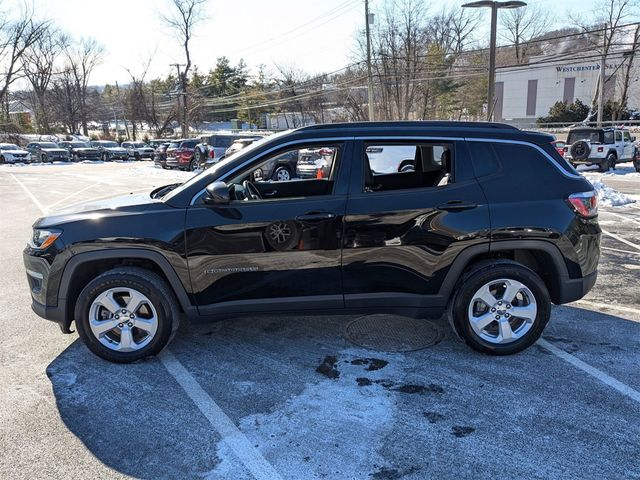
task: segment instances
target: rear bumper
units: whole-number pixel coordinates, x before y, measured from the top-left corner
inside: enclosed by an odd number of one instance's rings
[[[592,288],[595,284],[597,279],[597,271],[593,271],[592,273],[581,278],[575,279],[570,279],[568,276],[561,278],[559,288],[559,294],[556,303],[561,304],[569,303],[583,298]]]

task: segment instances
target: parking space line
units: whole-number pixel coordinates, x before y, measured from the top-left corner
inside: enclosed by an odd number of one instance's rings
[[[601,232],[615,239],[632,247],[640,251],[640,246],[637,245],[615,234],[613,234],[603,229],[602,228]]]
[[[605,213],[619,218],[628,222],[631,222],[640,225],[640,221],[639,221],[635,219],[629,218],[623,215],[609,211],[606,211]]]
[[[640,403],[640,392],[610,376],[602,371],[592,366],[572,355],[564,351],[545,340],[541,338],[537,343],[545,349],[579,369],[618,391],[629,398]]]
[[[101,182],[98,182],[91,185],[77,191],[51,204],[49,204],[47,208],[50,209],[68,200],[85,191],[95,187],[96,186],[101,184]]]
[[[598,308],[603,309],[617,310],[617,311],[634,314],[638,316],[638,319],[627,319],[636,322],[640,322],[640,309],[636,309],[631,307],[621,306],[614,304],[607,304],[590,301],[581,299],[572,303],[581,304]]]
[[[47,211],[46,209],[24,184],[13,174],[10,174],[12,178],[16,181],[32,200],[36,206],[40,209],[42,213],[46,215]]]
[[[622,253],[634,255],[640,255],[640,252],[636,252],[625,250],[608,247],[606,247],[600,246],[601,250],[607,250]]]
[[[168,371],[220,435],[222,439],[231,449],[257,480],[283,479],[275,469],[252,444],[234,423],[204,390],[196,380],[170,351],[167,347],[158,357]]]

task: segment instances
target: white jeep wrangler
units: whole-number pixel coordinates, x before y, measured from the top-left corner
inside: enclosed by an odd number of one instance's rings
[[[566,146],[564,147],[565,157],[574,167],[579,164],[598,165],[601,172],[605,172],[610,169],[614,169],[617,163],[633,161],[636,155],[635,139],[627,129],[618,127],[597,128],[585,127],[577,127],[570,130],[567,139]]]

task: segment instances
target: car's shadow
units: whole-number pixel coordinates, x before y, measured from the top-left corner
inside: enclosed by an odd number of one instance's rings
[[[445,420],[447,410],[458,411],[454,427],[448,426],[442,432],[444,442],[459,438],[451,429],[471,424],[481,432],[484,419],[464,418],[473,385],[490,374],[504,402],[517,401],[519,389],[531,385],[543,392],[546,380],[536,372],[557,368],[563,376],[570,368],[559,359],[550,363],[549,353],[538,346],[516,356],[499,358],[477,354],[447,333],[443,342],[432,348],[404,354],[388,354],[355,347],[342,337],[346,323],[353,317],[257,317],[225,320],[214,324],[181,328],[170,350],[231,419],[261,451],[268,451],[273,461],[296,452],[302,465],[310,458],[335,455],[331,461],[349,463],[356,451],[376,450],[378,438],[366,434],[371,418],[358,419],[358,411],[366,412],[377,401],[394,410],[394,422],[424,430],[425,414],[412,411],[412,402],[430,398]],[[139,478],[200,478],[222,466],[223,477],[236,478],[243,468],[236,466],[229,470],[225,452],[219,450],[220,437],[157,358],[130,365],[111,364],[94,356],[77,340],[58,356],[47,368],[60,415],[66,426],[106,466],[124,474]],[[557,308],[544,338],[564,349],[583,349],[590,355],[627,354],[638,343],[640,324],[617,317],[571,307]],[[308,432],[295,443],[281,445],[273,430],[296,435],[296,421],[303,421]],[[344,437],[353,435],[353,451],[323,451]],[[421,475],[429,472],[428,463],[422,464],[419,448],[411,460]],[[324,418],[332,401],[338,413],[347,407],[344,417]],[[485,404],[490,404],[494,391],[489,389],[480,393]],[[509,388],[499,386],[503,375]],[[520,373],[521,385],[512,381]],[[383,360],[380,364],[371,363],[372,358]],[[362,475],[376,474],[373,469]],[[319,427],[326,422],[331,428]],[[509,436],[508,428],[501,434]]]

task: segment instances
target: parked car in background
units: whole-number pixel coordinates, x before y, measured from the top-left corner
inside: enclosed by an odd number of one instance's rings
[[[166,165],[166,151],[169,146],[172,142],[166,142],[157,146],[155,150],[153,159],[155,165],[162,167],[163,169],[167,168]]]
[[[296,166],[298,162],[299,154],[298,150],[291,150],[276,156],[266,162],[253,172],[253,178],[257,181],[266,181],[270,180],[279,181],[288,181],[295,177],[296,173]]]
[[[6,143],[0,143],[0,163],[8,163],[12,164],[17,162],[28,163],[30,162],[30,156],[29,152],[25,150],[14,144]]]
[[[564,158],[575,167],[579,164],[598,165],[600,171],[605,172],[610,169],[614,169],[617,163],[633,161],[636,152],[635,137],[632,137],[628,129],[621,127],[595,128],[582,126],[570,129],[567,139],[567,144],[564,148]]]
[[[195,148],[198,143],[198,139],[181,139],[173,142],[169,145],[166,151],[166,167],[192,171],[197,169],[198,166],[194,158],[194,152]]]
[[[72,161],[95,160],[100,160],[100,154],[97,148],[91,147],[87,142],[73,141],[63,141],[58,143],[58,146],[67,150]]]
[[[70,158],[68,150],[60,147],[55,143],[51,142],[32,142],[27,145],[26,150],[30,153],[31,162],[48,162],[52,163],[54,161],[69,161]]]
[[[257,135],[235,134],[229,133],[225,134],[219,133],[201,137],[200,141],[195,148],[194,155],[197,165],[202,166],[206,163],[211,164],[216,163],[225,157],[227,149],[232,145],[234,141],[246,139],[256,140],[264,137]]]
[[[154,149],[154,150],[158,148],[159,146],[169,142],[169,139],[151,139],[146,142],[146,145]]]
[[[98,150],[100,154],[100,158],[105,161],[116,160],[128,160],[129,156],[128,151],[120,146],[114,141],[100,140],[95,141],[91,141],[90,145]]]
[[[556,149],[560,155],[564,157],[565,156],[565,152],[566,142],[559,140],[555,140],[557,141],[552,142],[552,144]]]
[[[415,161],[416,149],[400,145],[389,145],[385,146],[371,146],[367,147],[366,152],[369,162],[371,168],[374,173],[393,173],[415,171]],[[438,160],[442,152],[435,151]]]
[[[333,148],[324,147],[322,148],[317,148],[301,149],[298,156],[295,173],[300,178],[328,178],[331,170],[336,152]]]
[[[154,155],[154,148],[147,146],[144,142],[138,141],[126,141],[121,143],[121,147],[127,150],[129,158],[134,158],[135,160],[148,159],[153,159]]]
[[[226,150],[223,157],[229,156],[241,150],[256,141],[258,139],[250,138],[240,139],[234,140],[230,146]]]

